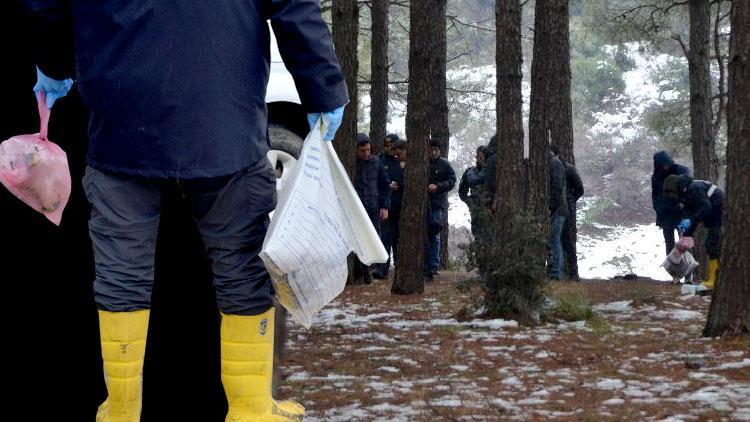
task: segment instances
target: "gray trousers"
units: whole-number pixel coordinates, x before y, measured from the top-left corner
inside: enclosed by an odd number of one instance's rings
[[[251,167],[231,175],[214,178],[181,180],[144,178],[135,176],[107,173],[88,166],[83,179],[84,190],[91,208],[89,230],[93,248],[96,275],[94,283],[95,300],[99,309],[116,312],[142,310],[150,307],[154,275],[154,260],[163,191],[172,184],[189,200],[192,214],[204,243],[206,252],[211,262],[218,306],[226,314],[256,315],[264,312],[272,306],[273,289],[270,278],[259,255],[269,223],[268,213],[276,206],[276,175],[267,159],[263,158]]]

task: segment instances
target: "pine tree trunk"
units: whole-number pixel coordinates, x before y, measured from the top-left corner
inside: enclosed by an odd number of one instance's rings
[[[529,131],[529,148],[527,201],[529,213],[542,224],[548,221],[549,170],[548,166],[550,127],[549,115],[550,111],[550,84],[552,79],[550,62],[552,44],[550,15],[551,11],[549,2],[543,1],[537,1],[535,7],[534,37],[531,80]],[[538,253],[538,258],[544,262],[546,254],[543,248]],[[546,230],[539,235],[546,237]]]
[[[409,141],[409,151],[406,162],[405,193],[400,225],[399,258],[396,263],[394,281],[391,292],[397,294],[408,294],[421,293],[425,290],[422,275],[425,263],[425,244],[427,237],[426,213],[428,201],[427,187],[428,183],[428,151],[430,132],[430,99],[433,89],[429,67],[431,62],[430,42],[435,37],[429,32],[443,29],[430,20],[430,10],[443,0],[422,0],[410,2],[409,85],[407,99],[406,134]]]
[[[370,97],[371,101],[370,114],[370,137],[376,152],[381,152],[383,147],[383,141],[386,135],[388,106],[388,28],[389,0],[372,0],[371,16],[372,22],[371,67],[371,84]]]
[[[333,0],[332,7],[332,35],[335,48],[348,88],[350,101],[345,110],[342,124],[335,137],[334,145],[338,154],[350,177],[354,179],[356,160],[355,142],[357,129],[358,95],[357,77],[358,69],[357,44],[358,40],[359,14],[357,0]]]
[[[358,69],[358,58],[357,53],[359,18],[359,12],[357,0],[333,0],[332,7],[332,34],[337,56],[348,87],[350,101],[346,108],[341,126],[337,132],[334,143],[337,152],[350,178],[354,183],[356,163],[356,149],[355,142],[357,130],[358,95],[357,77]],[[348,281],[355,280],[354,270],[356,263],[356,258],[353,254],[348,257]]]
[[[750,149],[750,1],[734,1],[732,5],[732,11],[729,68],[729,97],[727,113],[728,129],[727,168],[727,185],[723,218],[721,254],[719,276],[709,311],[707,324],[704,330],[704,336],[716,336],[726,334],[750,334],[750,240],[750,168],[747,164],[747,159]]]
[[[432,63],[429,68],[431,74],[430,79],[433,89],[430,98],[432,102],[432,109],[430,117],[430,128],[431,138],[442,140],[441,156],[447,159],[450,145],[449,140],[450,135],[449,124],[449,112],[447,94],[447,18],[446,14],[447,0],[438,0],[433,2],[433,6],[430,10],[434,28],[431,32],[432,37],[430,51],[432,51],[431,59]],[[449,232],[447,195],[444,207],[446,211],[443,215],[443,230],[441,234],[441,261],[444,268],[449,259],[448,242]]]
[[[690,0],[689,6],[690,24],[690,34],[688,59],[689,65],[691,140],[691,144],[695,179],[707,180],[718,183],[718,160],[716,156],[712,127],[711,81],[710,70],[710,35],[711,29],[710,0]],[[695,254],[700,264],[695,275],[700,278],[705,278],[708,258],[704,243],[707,233],[703,227],[696,232],[696,243]]]
[[[575,166],[573,127],[571,89],[570,45],[569,26],[569,0],[549,0],[551,35],[550,64],[550,86],[555,88],[550,90],[550,109],[549,113],[552,143],[558,147],[560,158]],[[568,197],[568,208],[569,212],[565,223],[570,229],[563,231],[563,236],[567,237],[562,244],[575,245],[577,237],[576,214],[576,205]],[[569,270],[566,259],[566,275],[577,277],[577,270]],[[575,248],[570,253],[575,254]]]
[[[569,0],[549,0],[548,4],[549,10],[551,40],[549,65],[550,86],[555,88],[550,90],[550,101],[549,118],[553,145],[559,146],[561,158],[570,163],[575,165],[574,152],[571,85],[570,51],[569,28]]]
[[[498,205],[495,215],[495,221],[498,231],[497,245],[507,244],[508,225],[513,223],[511,217],[522,209],[522,196],[523,170],[521,166],[524,152],[523,143],[524,138],[522,116],[522,68],[521,11],[520,0],[497,0],[496,5],[496,44],[497,94],[496,98],[498,145],[497,152],[495,201]]]
[[[712,129],[712,109],[710,63],[710,37],[711,27],[710,0],[690,0],[689,6],[690,22],[689,64],[690,106],[691,132],[691,141],[695,178],[718,182],[718,163]]]

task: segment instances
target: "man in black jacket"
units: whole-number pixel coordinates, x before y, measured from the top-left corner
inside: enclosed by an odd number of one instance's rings
[[[549,171],[549,199],[548,206],[550,213],[550,234],[549,238],[550,258],[548,265],[548,277],[553,280],[561,280],[563,276],[563,265],[564,261],[562,245],[562,234],[565,221],[569,211],[568,202],[566,198],[567,192],[566,174],[564,165],[560,159],[550,150],[548,159]]]
[[[391,196],[390,180],[379,158],[371,154],[371,143],[369,137],[363,133],[357,133],[357,154],[355,188],[376,231],[380,232],[380,222],[388,219]],[[355,272],[355,284],[362,282],[369,285],[372,281],[370,267],[358,261],[358,266]]]
[[[570,163],[560,158],[558,148],[554,145],[552,148],[553,153],[558,156],[565,169],[566,189],[566,195],[568,211],[563,228],[562,237],[562,243],[565,259],[566,275],[567,279],[576,281],[580,280],[578,272],[576,245],[577,240],[576,221],[576,202],[584,195],[584,190],[581,178],[575,167]]]
[[[710,290],[714,288],[716,280],[719,263],[721,241],[720,237],[721,233],[724,192],[715,185],[709,182],[700,180],[693,180],[690,175],[672,175],[666,178],[663,188],[665,194],[676,201],[686,217],[677,226],[678,230],[682,231],[684,235],[692,237],[699,224],[703,223],[708,230],[708,234],[705,241],[705,246],[709,257],[708,278],[703,284],[704,288]]]
[[[484,194],[485,180],[485,174],[483,170],[485,167],[485,158],[486,146],[481,146],[477,148],[476,157],[476,165],[466,169],[459,183],[459,198],[469,207],[471,222],[471,231],[476,241],[485,234],[482,231],[483,227],[482,220],[487,210],[486,203],[486,195]]]
[[[389,134],[386,139],[395,139],[389,144],[390,148],[384,151],[380,156],[381,161],[390,181],[391,197],[388,219],[382,222],[380,234],[381,240],[389,256],[386,263],[376,265],[376,269],[373,273],[373,278],[380,279],[387,279],[389,271],[391,260],[396,260],[399,237],[400,232],[399,227],[401,207],[404,188],[404,168],[401,166],[402,162],[399,156],[405,154],[406,143],[398,138],[396,134]]]
[[[440,268],[440,255],[441,235],[443,227],[443,216],[446,211],[444,207],[447,194],[455,186],[456,180],[455,173],[447,159],[440,157],[442,145],[441,140],[431,139],[430,144],[430,156],[428,174],[428,183],[427,190],[429,194],[427,256],[424,274],[426,281],[431,281]]]
[[[654,170],[651,178],[652,184],[652,201],[653,207],[656,213],[656,226],[662,228],[666,246],[666,254],[670,253],[674,247],[675,243],[674,233],[678,225],[682,218],[682,213],[678,205],[677,199],[665,194],[663,190],[663,186],[666,179],[672,175],[690,175],[690,170],[686,167],[675,163],[671,156],[666,151],[659,151],[653,155]]]

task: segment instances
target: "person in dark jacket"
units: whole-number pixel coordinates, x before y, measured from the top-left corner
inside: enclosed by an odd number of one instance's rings
[[[652,184],[652,201],[653,207],[656,213],[656,225],[662,229],[666,247],[666,254],[669,254],[675,246],[675,237],[674,233],[679,223],[682,219],[682,212],[679,207],[676,199],[667,195],[663,191],[664,180],[671,175],[690,175],[690,171],[687,167],[675,163],[671,156],[666,151],[659,151],[653,155],[654,170],[651,178]]]
[[[391,202],[387,219],[381,223],[381,240],[389,256],[386,263],[378,264],[375,271],[373,273],[373,277],[377,279],[387,279],[389,272],[391,260],[396,261],[397,249],[400,231],[399,226],[403,193],[404,173],[401,160],[399,156],[404,155],[406,147],[406,142],[398,139],[396,135],[390,134],[396,136],[396,140],[391,143],[388,153],[381,154],[381,161],[390,181],[391,197]]]
[[[548,265],[548,277],[553,280],[561,280],[563,276],[563,269],[564,261],[562,245],[562,234],[565,221],[569,211],[568,202],[566,198],[567,192],[566,174],[564,165],[554,152],[550,151],[548,160],[549,170],[549,201],[548,206],[550,213],[550,234],[549,238],[550,258]]]
[[[486,146],[481,146],[477,148],[476,157],[476,165],[466,169],[459,183],[459,198],[469,207],[471,222],[471,230],[475,240],[480,239],[482,228],[482,220],[486,211],[486,195],[484,194],[485,176],[483,170],[485,166],[485,156]]]
[[[576,169],[572,164],[559,157],[559,150],[556,146],[552,146],[552,151],[560,160],[563,164],[565,169],[566,187],[566,195],[568,211],[563,228],[562,237],[562,243],[565,260],[565,274],[568,280],[572,280],[576,281],[580,280],[578,272],[576,244],[577,243],[576,220],[576,203],[584,195],[584,189],[581,178]]]
[[[443,227],[443,216],[446,211],[444,204],[446,203],[447,193],[454,188],[456,181],[455,173],[448,160],[440,156],[442,145],[441,140],[431,139],[429,152],[430,156],[428,172],[428,184],[427,189],[429,196],[428,229],[427,256],[424,274],[426,281],[431,281],[440,268],[440,255],[441,235]]]
[[[381,221],[386,221],[389,217],[389,209],[391,201],[391,190],[388,175],[379,158],[371,154],[371,143],[369,137],[362,132],[357,135],[355,188],[362,203],[376,231],[380,232]],[[359,261],[355,274],[355,284],[362,282],[369,284],[373,281],[370,267]]]
[[[259,254],[276,201],[276,176],[265,156],[269,148],[265,96],[269,73],[270,19],[282,58],[293,77],[303,107],[311,124],[322,118],[329,122],[325,140],[332,140],[348,100],[347,89],[318,0],[248,0],[240,2],[197,2],[24,0],[36,39],[33,45],[37,68],[35,91],[44,95],[49,108],[69,91],[73,76],[89,113],[89,148],[83,186],[91,208],[89,231],[93,247],[96,278],[93,289],[98,309],[105,377],[109,395],[97,412],[97,422],[132,421],[140,418],[142,371],[154,274],[154,258],[163,191],[174,188],[190,199],[191,210],[211,261],[221,322],[222,380],[228,403],[227,420],[301,420],[305,410],[294,402],[277,402],[271,397],[274,327],[273,286]]]
[[[483,171],[485,178],[484,192],[485,198],[485,206],[491,208],[494,200],[496,185],[496,170],[497,158],[496,154],[497,148],[497,135],[493,135],[485,149],[485,164]]]
[[[721,232],[724,192],[711,182],[699,180],[693,180],[691,176],[684,174],[682,175],[671,175],[666,178],[663,187],[664,194],[677,201],[684,214],[685,218],[677,225],[677,229],[687,236],[692,237],[699,224],[703,223],[709,232],[704,243],[709,257],[708,278],[703,284],[704,289],[713,289],[715,285],[719,263],[721,240]]]

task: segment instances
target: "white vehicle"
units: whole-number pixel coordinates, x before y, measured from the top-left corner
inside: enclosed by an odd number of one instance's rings
[[[271,57],[269,81],[267,86],[266,101],[268,109],[268,130],[271,149],[267,155],[269,160],[276,169],[277,177],[277,190],[282,187],[289,170],[294,167],[301,151],[303,142],[309,131],[309,125],[292,77],[282,61],[274,34],[269,25],[271,37]]]

